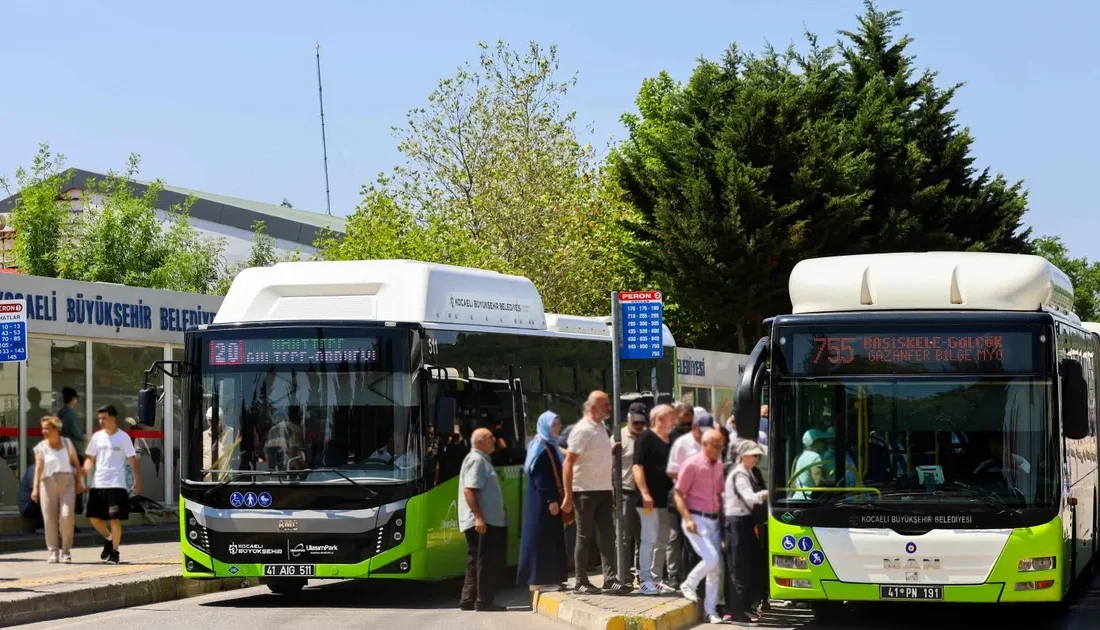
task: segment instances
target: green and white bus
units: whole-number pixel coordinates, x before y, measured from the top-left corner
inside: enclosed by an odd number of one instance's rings
[[[458,475],[472,429],[483,426],[493,429],[499,447],[493,457],[501,476],[507,504],[510,565],[517,562],[524,490],[522,462],[539,413],[550,408],[568,425],[574,421],[589,390],[610,390],[612,359],[608,319],[545,314],[539,294],[529,279],[472,269],[407,261],[300,262],[246,270],[237,276],[213,323],[185,332],[185,361],[161,367],[183,381],[180,518],[183,573],[186,578],[255,577],[282,593],[298,591],[309,579],[369,578],[438,580],[464,573],[466,545],[457,523]],[[621,374],[624,399],[668,402],[674,393],[674,339],[663,325],[646,342],[668,347],[662,359],[632,362]],[[156,390],[141,391],[143,414],[155,409]]]
[[[757,423],[763,386],[770,386],[770,487],[768,529],[770,594],[775,599],[812,602],[821,613],[835,613],[844,601],[1057,602],[1066,597],[1072,583],[1090,567],[1097,549],[1097,363],[1100,344],[1096,325],[1083,323],[1072,313],[1073,289],[1066,275],[1040,257],[985,253],[905,253],[809,259],[794,267],[789,283],[793,314],[775,317],[751,355],[737,397],[738,426]]]

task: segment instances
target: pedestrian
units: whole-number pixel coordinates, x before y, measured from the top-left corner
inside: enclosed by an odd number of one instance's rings
[[[623,543],[628,551],[631,570],[641,579],[641,570],[638,559],[640,536],[640,521],[637,509],[640,503],[632,465],[637,439],[647,430],[649,423],[646,405],[640,402],[635,402],[630,405],[627,415],[627,424],[621,429],[623,508]],[[635,580],[629,580],[632,585]]]
[[[34,447],[35,463],[35,476],[32,497],[41,507],[49,556],[48,563],[72,563],[71,549],[74,535],[76,494],[83,491],[83,483],[76,473],[81,468],[75,447],[69,439],[61,436],[62,421],[54,415],[41,418],[41,428],[44,439]]]
[[[670,467],[667,472],[670,479],[669,492],[666,502],[670,514],[668,538],[668,545],[666,551],[666,563],[668,576],[667,584],[674,589],[678,589],[682,575],[681,569],[684,565],[682,557],[683,553],[682,536],[680,526],[680,520],[672,493],[672,483],[676,478],[676,472],[681,460],[674,469]],[[669,435],[669,442],[672,446],[682,437],[692,433],[695,412],[692,406],[684,402],[679,402],[674,405],[676,417],[676,423]]]
[[[714,417],[702,407],[691,409],[692,417],[690,430],[673,441],[666,470],[671,479],[675,482],[680,468],[685,461],[702,450],[702,438],[705,431],[714,428]],[[670,493],[668,505],[671,512],[669,541],[670,547],[676,546],[676,552],[669,557],[670,584],[679,587],[679,580],[689,567],[694,566],[698,561],[690,545],[683,545],[682,525],[674,498]]]
[[[724,439],[718,430],[713,428],[704,433],[701,452],[691,456],[681,466],[675,488],[675,502],[682,519],[682,527],[686,538],[700,559],[685,578],[681,586],[681,595],[693,602],[699,602],[698,586],[705,579],[704,613],[710,623],[723,623],[723,618],[716,613],[722,575],[720,510],[724,483],[722,463],[720,457]]]
[[[671,516],[668,507],[668,495],[673,486],[672,481],[666,472],[670,447],[669,436],[676,418],[675,410],[670,405],[659,405],[650,412],[650,427],[635,440],[632,464],[632,471],[637,489],[638,512],[640,523],[639,579],[641,583],[639,592],[644,595],[660,595],[676,593],[676,589],[667,584],[663,578],[667,551]]]
[[[517,574],[518,583],[528,585],[531,591],[558,591],[568,578],[567,557],[561,502],[564,495],[561,473],[563,457],[556,445],[556,439],[561,429],[561,419],[552,411],[546,411],[538,419],[536,436],[528,446],[524,469],[527,475],[527,489],[524,506],[519,563]]]
[[[738,460],[726,478],[723,497],[725,521],[724,528],[727,573],[728,577],[726,602],[732,623],[757,622],[760,616],[753,608],[755,604],[766,600],[767,559],[756,527],[766,521],[768,491],[762,488],[753,472],[764,452],[759,445],[749,440],[741,440]]]
[[[129,489],[126,482],[126,463],[130,465],[134,476],[133,493],[140,494],[141,484],[135,449],[129,435],[119,429],[116,408],[110,405],[99,408],[97,414],[101,429],[93,434],[89,441],[83,472],[84,476],[95,469],[87,507],[87,516],[96,531],[105,538],[101,559],[109,563],[116,564],[120,562],[119,550],[122,536],[121,521],[128,520],[130,508]]]
[[[568,439],[568,445],[563,467],[563,481],[565,496],[562,507],[567,512],[576,510],[576,542],[574,550],[574,561],[576,574],[575,591],[582,594],[599,594],[606,590],[615,594],[631,592],[632,587],[622,582],[616,574],[614,519],[615,507],[612,489],[612,442],[602,422],[611,414],[611,403],[607,394],[598,390],[591,393],[585,403],[583,418],[573,426]],[[588,559],[593,538],[597,539],[604,577],[603,590],[592,585],[587,574]]]
[[[61,392],[63,404],[56,415],[62,423],[61,436],[69,439],[78,453],[78,458],[82,465],[83,459],[85,436],[83,425],[75,409],[79,402],[79,398],[75,390],[67,386],[62,388]]]
[[[463,461],[460,474],[458,505],[459,525],[466,538],[468,547],[466,573],[459,606],[461,610],[500,611],[506,609],[494,602],[498,576],[505,566],[507,544],[505,507],[498,475],[490,460],[496,441],[488,428],[477,428],[471,436],[472,448]]]

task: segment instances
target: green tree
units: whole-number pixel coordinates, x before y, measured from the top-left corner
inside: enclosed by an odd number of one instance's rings
[[[214,293],[218,295],[226,295],[235,277],[243,270],[247,268],[272,266],[279,262],[300,259],[300,251],[288,256],[281,256],[276,246],[276,240],[266,232],[266,222],[259,220],[251,224],[254,233],[250,252],[248,258],[235,264],[227,266],[221,274],[216,283]]]
[[[681,343],[744,353],[761,333],[763,317],[790,311],[786,280],[800,259],[826,255],[921,250],[1027,251],[1029,231],[1021,228],[1027,197],[1021,186],[974,167],[969,130],[958,125],[950,102],[959,86],[937,87],[934,72],[916,73],[908,36],[894,38],[901,21],[898,12],[881,12],[869,1],[855,31],[843,32],[837,46],[822,46],[816,36],[807,33],[808,51],[765,49],[760,55],[743,54],[734,44],[721,61],[700,60],[690,80],[683,86],[664,73],[643,82],[637,101],[638,113],[623,116],[630,136],[610,157],[614,177],[639,215],[630,227],[643,246],[627,250],[652,285],[664,288],[670,300],[669,319]]]
[[[1100,261],[1089,261],[1087,257],[1071,258],[1067,248],[1060,237],[1045,236],[1036,239],[1032,242],[1035,252],[1043,257],[1067,274],[1074,287],[1074,310],[1083,321],[1097,321],[1100,317]]]
[[[545,49],[534,43],[521,53],[500,42],[492,48],[482,43],[479,65],[466,64],[452,77],[443,79],[429,96],[427,107],[410,110],[406,126],[395,130],[406,163],[364,189],[362,203],[349,219],[345,236],[324,235],[317,245],[326,260],[398,257],[478,267],[525,275],[536,284],[548,310],[580,314],[606,314],[610,289],[625,287],[636,275],[634,264],[623,252],[630,237],[622,222],[630,212],[617,190],[604,184],[593,147],[578,141],[574,113],[563,111],[561,103],[576,79],[558,80],[559,60],[555,46]]]
[[[132,286],[169,289],[207,294],[215,287],[222,266],[221,257],[224,240],[202,237],[188,221],[188,210],[194,202],[193,198],[170,208],[166,220],[157,216],[158,202],[164,183],[158,180],[147,186],[144,194],[136,195],[134,180],[139,172],[140,156],[132,153],[122,174],[112,171],[102,180],[89,180],[82,195],[84,211],[78,219],[72,222],[70,234],[72,246],[63,248],[59,255],[58,276],[69,279],[117,283]]]
[[[68,204],[62,197],[71,172],[61,170],[65,160],[64,155],[51,153],[48,144],[42,143],[29,169],[19,167],[15,174],[15,188],[20,194],[16,199],[11,214],[11,226],[17,235],[14,244],[14,264],[25,274],[52,277],[57,276],[59,267],[59,253],[67,246],[64,239],[71,213]],[[10,182],[0,177],[0,184],[9,196],[13,193]]]

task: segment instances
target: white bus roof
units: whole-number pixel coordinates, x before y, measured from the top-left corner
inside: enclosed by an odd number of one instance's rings
[[[796,265],[790,276],[789,289],[794,313],[812,313],[890,310],[953,310],[1046,311],[1060,313],[1073,320],[1078,319],[1072,312],[1073,288],[1069,278],[1055,266],[1038,256],[976,252],[928,252],[857,255],[804,260]]]
[[[1083,327],[1087,330],[1095,334],[1100,335],[1100,323],[1094,322],[1083,322]]]
[[[368,261],[317,261],[280,263],[270,267],[244,269],[235,279],[214,319],[215,324],[258,322],[333,321],[385,321],[530,330],[610,337],[607,318],[546,314],[538,291],[529,279],[485,270],[406,260],[372,260]],[[668,328],[664,327],[665,346],[671,346],[675,343]]]
[[[600,336],[610,338],[611,317],[591,317],[555,314],[546,314],[547,330],[557,332]],[[674,337],[667,325],[662,324],[663,346],[672,347],[676,345]]]

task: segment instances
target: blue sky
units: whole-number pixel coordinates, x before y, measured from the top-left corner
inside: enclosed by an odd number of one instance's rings
[[[579,83],[566,104],[595,129],[594,145],[625,136],[618,117],[632,105],[642,79],[663,70],[686,80],[700,55],[716,59],[731,42],[756,51],[767,41],[784,46],[809,28],[830,42],[839,28],[854,28],[859,0],[800,1],[584,2],[529,3],[476,1],[374,2],[218,2],[159,3],[87,1],[0,3],[0,76],[7,93],[0,103],[0,174],[29,162],[41,140],[67,155],[70,166],[96,171],[122,167],[129,152],[143,154],[142,177],[194,189],[275,203],[286,197],[297,207],[324,212],[325,205],[313,43],[321,42],[333,214],[349,214],[358,202],[360,186],[400,160],[390,126],[403,123],[405,110],[423,104],[437,80],[477,55],[476,41],[503,39],[519,47],[529,40],[558,45],[564,71],[579,73]],[[1031,193],[1028,220],[1038,233],[1063,235],[1073,254],[1100,258],[1100,207],[1091,185],[1100,133],[1094,114],[1100,74],[1092,44],[1100,3],[1081,0],[1060,2],[901,0],[881,3],[880,8],[902,8],[919,65],[939,70],[942,82],[967,82],[955,101],[962,122],[973,129],[977,161],[1026,184]]]

